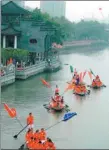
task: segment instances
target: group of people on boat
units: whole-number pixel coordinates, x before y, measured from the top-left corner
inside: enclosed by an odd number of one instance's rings
[[[86,93],[87,91],[87,89],[84,83],[82,82],[80,82],[80,78],[78,73],[76,72],[78,71],[75,71],[72,79],[72,83],[74,86],[74,91],[77,93]]]
[[[86,87],[84,83],[81,83],[80,78],[77,72],[78,71],[75,71],[72,79],[72,83],[74,86],[74,90],[78,92],[85,92],[83,93],[87,92],[87,91]],[[99,76],[97,75],[95,78],[94,80],[93,78],[92,85],[90,86],[95,87],[98,86],[96,87],[101,87],[103,85],[101,81]]]
[[[33,129],[34,125],[34,118],[32,114],[33,113],[29,113],[29,116],[27,118],[28,131],[26,133],[25,138],[26,142],[26,146],[29,150],[34,149],[34,150],[36,149],[40,150],[38,149],[50,150],[50,149],[54,150],[56,149],[54,144],[50,138],[46,136],[46,132],[43,127],[41,130],[36,130],[35,133]]]
[[[94,78],[96,79],[93,79],[92,83],[92,87],[93,87],[97,86],[98,87],[102,86],[102,83],[98,75]]]
[[[52,96],[51,98],[52,102],[51,100],[50,106],[53,107],[61,106],[62,104],[62,107],[64,103],[64,99],[63,96],[60,96],[59,91],[60,91],[57,85],[56,86],[54,98]]]

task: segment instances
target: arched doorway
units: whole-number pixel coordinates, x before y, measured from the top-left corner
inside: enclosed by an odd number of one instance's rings
[[[48,51],[51,47],[51,39],[50,35],[47,34],[45,38],[44,43],[45,51]]]
[[[47,34],[44,41],[45,55],[44,53],[45,58],[48,58],[48,56],[51,50],[52,45],[51,36]]]

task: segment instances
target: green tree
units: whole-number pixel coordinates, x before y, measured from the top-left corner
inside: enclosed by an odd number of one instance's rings
[[[27,60],[29,54],[29,51],[28,50],[16,49],[9,49],[11,48],[7,49],[3,49],[2,47],[1,51],[1,55],[2,63],[5,64],[6,64],[7,60],[11,59],[9,58],[16,59],[16,61],[22,61],[20,60],[24,61],[28,61]]]
[[[36,8],[37,9],[33,10],[31,17],[32,15],[32,17],[36,22],[40,20],[41,21],[45,22],[45,24],[48,28],[50,27],[54,27],[56,29],[52,40],[55,42],[60,43],[58,44],[64,43],[62,42],[69,40],[67,41],[78,40],[91,39],[95,40],[98,39],[107,41],[109,37],[108,32],[105,30],[106,26],[105,24],[97,22],[98,21],[87,21],[81,20],[81,21],[77,23],[69,21],[69,20],[64,17],[55,17],[53,18],[49,16],[49,14],[40,12],[40,9]]]

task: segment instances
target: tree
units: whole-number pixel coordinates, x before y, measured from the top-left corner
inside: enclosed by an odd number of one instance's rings
[[[32,17],[36,22],[40,20],[41,21],[45,23],[46,27],[50,28],[51,27],[56,28],[55,33],[52,40],[55,42],[60,44],[64,42],[64,41],[75,40],[93,39],[94,40],[99,39],[108,41],[109,36],[106,30],[105,31],[106,26],[105,24],[97,22],[98,21],[87,21],[81,20],[81,21],[77,23],[69,21],[69,20],[64,17],[57,17],[51,18],[48,13],[43,13],[39,10],[41,9],[35,8],[37,9],[33,10],[31,17],[32,15]]]
[[[25,61],[27,61],[27,58],[29,54],[29,51],[28,50],[16,49],[12,49],[8,48],[10,49],[6,48],[8,49],[1,49],[1,55],[2,63],[5,64],[6,64],[7,60],[11,59],[9,58],[16,59],[16,61],[22,61],[20,60]]]

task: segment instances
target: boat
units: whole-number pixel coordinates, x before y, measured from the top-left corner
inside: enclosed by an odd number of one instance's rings
[[[84,96],[90,94],[90,90],[87,90],[87,92],[75,92],[75,90],[73,94],[81,96]]]
[[[94,89],[99,89],[103,87],[107,87],[105,85],[101,85],[99,86],[95,85],[95,86],[90,85],[89,87],[93,88]]]
[[[54,102],[50,102],[49,107],[50,105],[50,108],[56,111],[62,111],[65,107],[65,103],[60,102],[56,102],[56,105],[54,105]]]
[[[79,85],[80,86],[80,87],[79,87],[78,88],[75,84],[75,88],[73,90],[73,94],[75,94],[81,96],[89,95],[90,94],[90,90],[87,89],[84,83],[83,83]],[[85,88],[82,89],[81,87],[81,89],[79,88],[82,86],[84,86],[86,88],[85,91],[83,89]]]
[[[64,100],[63,102],[61,101],[57,102],[54,98],[54,100],[51,100],[49,104],[44,104],[43,106],[48,110],[60,111],[67,110],[65,111],[70,111],[69,106],[65,104]]]
[[[93,82],[90,86],[89,84],[89,87],[95,89],[99,89],[103,87],[106,87],[106,85],[105,85],[101,82],[98,84],[94,84],[93,86]]]
[[[27,150],[31,150],[32,147],[31,146],[33,145],[27,144],[31,142],[32,144],[33,140],[30,139],[33,138],[34,139],[34,145],[36,142],[36,146],[37,148],[35,149],[40,149],[38,148],[40,144],[41,145],[42,145],[44,149],[46,149],[46,145],[43,144],[47,141],[48,141],[50,145],[48,146],[52,146],[52,149],[56,149],[55,145],[54,144],[51,140],[51,139],[46,136],[46,130],[50,128],[51,127],[53,126],[51,126],[46,129],[43,129],[43,128],[39,130],[35,131],[37,132],[32,131],[33,135],[34,134],[38,137],[36,138],[37,137],[34,138],[30,136],[27,136],[30,135],[29,133],[29,129],[27,132],[27,135],[26,134],[25,137],[26,137],[25,142],[24,144],[20,146],[19,150],[23,150],[23,149]],[[42,134],[38,134],[41,132],[42,130]],[[39,137],[39,136],[36,135],[39,135],[43,135]],[[31,133],[31,129],[30,131]]]

